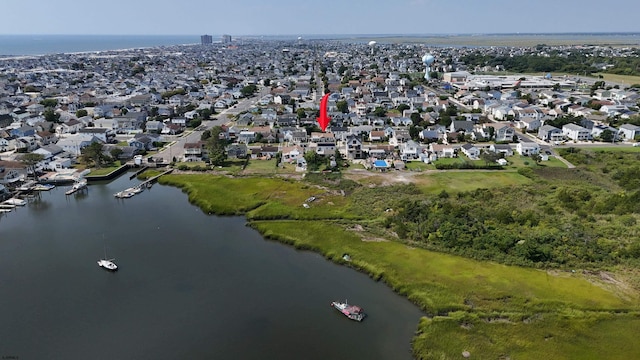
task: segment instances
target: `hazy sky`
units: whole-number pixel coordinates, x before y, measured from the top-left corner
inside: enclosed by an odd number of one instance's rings
[[[156,34],[195,35],[199,34],[264,35],[345,34],[426,34],[459,33],[509,33],[598,32],[639,32],[640,1],[634,0],[483,0],[327,0],[319,1],[297,0],[150,0],[1,0],[0,34]]]

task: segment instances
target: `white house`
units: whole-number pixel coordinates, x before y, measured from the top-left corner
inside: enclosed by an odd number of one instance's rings
[[[477,147],[472,144],[467,143],[461,146],[461,150],[465,155],[471,159],[476,159],[480,156],[480,151]]]
[[[108,118],[101,118],[94,121],[94,126],[95,128],[99,128],[106,129],[114,131],[118,128],[118,121],[112,118],[106,119]]]
[[[519,142],[516,146],[516,151],[521,155],[535,155],[539,153],[540,151],[540,147],[537,143],[533,142]]]
[[[562,130],[550,125],[544,125],[538,129],[538,138],[549,142],[552,141],[561,141],[565,138]]]
[[[563,135],[568,138],[575,141],[586,141],[591,139],[591,132],[590,130],[576,124],[571,123],[563,126],[562,131]]]
[[[418,159],[421,152],[422,152],[422,148],[419,143],[412,140],[407,141],[407,142],[400,145],[400,155],[401,159],[405,161],[409,161]]]
[[[81,154],[81,149],[89,145],[94,142],[100,142],[100,140],[93,135],[87,134],[73,134],[75,135],[70,135],[60,140],[55,144],[60,147],[65,151],[69,153],[77,156]]]
[[[282,147],[282,161],[285,162],[292,162],[296,161],[296,159],[304,157],[303,156],[304,152],[303,148],[297,145],[293,146]]]
[[[430,145],[429,143],[429,151],[436,156],[436,160],[438,158],[452,158],[456,156],[456,147],[455,147],[451,145],[444,144],[440,145],[440,144],[431,143]]]

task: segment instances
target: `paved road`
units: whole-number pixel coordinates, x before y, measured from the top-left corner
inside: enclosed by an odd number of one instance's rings
[[[174,136],[165,136],[165,139],[171,143],[152,156],[154,160],[162,159],[164,163],[172,162],[174,157],[179,160],[184,157],[184,144],[190,142],[196,142],[200,140],[203,132],[215,126],[227,124],[231,121],[230,115],[233,116],[248,110],[257,103],[259,99],[270,91],[268,87],[260,89],[257,95],[249,98],[241,99],[236,105],[231,108],[225,109],[216,114],[215,120],[209,120],[203,121],[201,125],[194,130],[186,132],[182,134]]]

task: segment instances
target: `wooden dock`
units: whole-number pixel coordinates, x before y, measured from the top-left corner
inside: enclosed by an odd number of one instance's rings
[[[87,181],[84,179],[81,180],[76,182],[75,182],[71,188],[64,193],[67,195],[71,195],[77,192],[82,191],[87,189]]]
[[[147,185],[152,183],[162,176],[170,173],[173,172],[174,168],[167,170],[160,174],[150,178],[141,183],[140,186],[147,186]]]
[[[153,182],[157,180],[161,176],[171,173],[174,169],[170,169],[158,175],[152,177],[131,188],[126,189],[113,195],[117,198],[129,198],[141,192],[146,188],[150,188]]]

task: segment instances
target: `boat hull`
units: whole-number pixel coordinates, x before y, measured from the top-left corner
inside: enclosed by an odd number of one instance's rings
[[[99,266],[106,270],[111,271],[117,271],[118,268],[116,264],[111,261],[107,260],[98,260],[97,263]]]
[[[367,316],[363,311],[363,309],[357,306],[350,305],[346,302],[342,303],[337,301],[331,303],[332,308],[333,307],[348,318],[352,320],[360,322]]]

